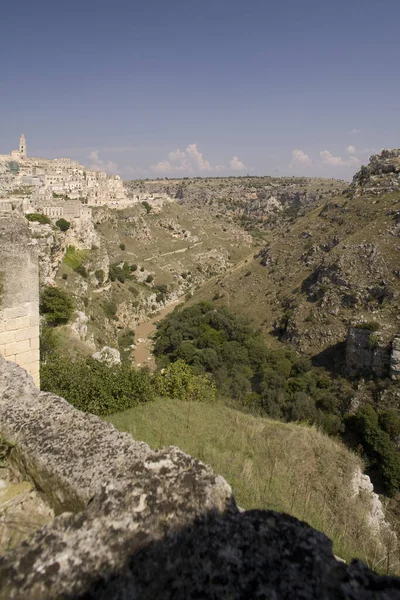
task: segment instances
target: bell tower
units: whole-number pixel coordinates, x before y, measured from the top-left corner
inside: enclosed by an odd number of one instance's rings
[[[20,138],[19,150],[21,157],[25,157],[27,156],[26,151],[26,140],[24,134],[22,134]]]

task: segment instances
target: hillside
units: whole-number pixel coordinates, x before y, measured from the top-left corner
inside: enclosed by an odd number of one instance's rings
[[[162,201],[166,199],[173,200],[193,210],[206,208],[210,215],[225,222],[235,222],[248,231],[257,239],[262,239],[265,232],[272,228],[279,227],[292,218],[304,213],[317,203],[325,201],[344,190],[347,186],[345,182],[331,179],[291,177],[248,177],[239,177],[193,178],[134,181],[124,182],[128,197],[137,201]]]
[[[220,403],[183,403],[175,400],[161,399],[155,402],[147,403],[108,418],[119,430],[130,432],[136,440],[145,440],[153,449],[175,445],[210,465],[230,482],[238,504],[244,508],[268,508],[289,513],[323,531],[333,539],[336,554],[347,560],[357,556],[376,569],[385,568],[383,560],[388,557],[391,537],[383,524],[376,530],[371,529],[371,511],[373,499],[369,492],[358,487],[362,479],[360,475],[361,464],[358,458],[339,443],[322,434],[312,427],[276,422],[241,413]],[[390,569],[396,569],[394,553]]]
[[[376,321],[379,326],[382,343],[389,342],[399,331],[398,301],[400,290],[400,273],[398,263],[400,244],[400,192],[398,188],[399,174],[395,171],[400,151],[392,151],[380,173],[371,167],[365,167],[355,177],[352,185],[344,193],[315,208],[286,227],[284,231],[271,232],[269,241],[247,264],[208,283],[193,300],[212,299],[218,304],[225,304],[237,312],[248,314],[274,344],[279,340],[293,344],[299,351],[314,355],[327,351],[345,340],[349,323],[356,321]],[[372,170],[373,186],[367,176],[361,177],[360,173],[366,173]],[[370,165],[382,164],[379,158],[373,157]]]

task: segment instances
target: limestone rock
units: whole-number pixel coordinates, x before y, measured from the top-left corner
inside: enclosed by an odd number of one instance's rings
[[[119,364],[121,362],[120,353],[117,349],[108,346],[104,346],[100,351],[93,354],[92,357],[97,360],[101,362],[105,362],[111,365]]]
[[[392,348],[390,362],[390,370],[392,379],[400,380],[400,337],[395,337],[392,343]]]

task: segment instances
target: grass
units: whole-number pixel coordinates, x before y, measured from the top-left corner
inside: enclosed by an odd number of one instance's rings
[[[81,250],[77,249],[73,246],[68,246],[66,253],[63,260],[64,264],[65,264],[74,270],[82,266],[86,259],[88,254],[88,250]]]
[[[261,508],[286,512],[304,520],[333,539],[335,553],[347,561],[358,556],[371,567],[386,572],[387,554],[380,545],[380,539],[372,533],[366,521],[370,501],[365,498],[352,496],[350,482],[357,466],[362,466],[359,459],[342,445],[311,427],[272,421],[239,412],[219,402],[212,404],[197,403],[183,404],[175,400],[161,399],[107,418],[120,430],[130,432],[135,439],[146,441],[154,450],[169,445],[176,445],[186,452],[212,466],[215,472],[224,476],[232,487],[238,505],[246,509]],[[389,557],[390,571],[394,569],[393,558]]]

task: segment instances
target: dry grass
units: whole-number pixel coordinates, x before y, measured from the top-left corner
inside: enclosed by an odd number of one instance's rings
[[[371,532],[365,518],[371,502],[366,498],[352,497],[350,482],[356,467],[360,465],[359,459],[341,444],[329,438],[312,427],[276,422],[235,411],[221,403],[209,404],[183,404],[173,400],[162,399],[108,418],[118,429],[130,432],[136,440],[145,440],[154,449],[169,445],[175,445],[213,467],[214,471],[224,476],[232,487],[237,503],[246,509],[259,508],[272,509],[289,513],[319,529],[333,539],[335,553],[347,561],[358,556],[370,566],[385,571],[387,566],[380,544],[381,540]],[[393,555],[389,567],[393,570]]]

